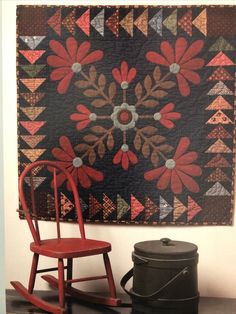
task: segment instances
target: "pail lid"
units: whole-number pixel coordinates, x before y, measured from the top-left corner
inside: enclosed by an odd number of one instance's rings
[[[145,257],[164,259],[172,259],[187,258],[195,256],[197,252],[198,248],[196,245],[188,242],[178,241],[173,241],[167,238],[162,238],[164,239],[158,240],[145,241],[137,243],[134,246],[135,253]]]

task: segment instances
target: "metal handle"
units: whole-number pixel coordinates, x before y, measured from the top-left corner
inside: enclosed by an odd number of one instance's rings
[[[172,239],[167,238],[163,238],[159,240],[161,241],[163,246],[168,246],[170,244],[171,240]]]
[[[169,286],[177,280],[178,280],[183,276],[187,275],[189,272],[189,267],[186,267],[183,269],[176,275],[172,278],[165,284],[159,289],[153,293],[148,295],[141,295],[131,290],[131,291],[126,289],[125,287],[130,278],[133,276],[133,268],[128,271],[123,277],[120,282],[120,284],[123,289],[126,293],[132,297],[136,297],[142,299],[155,299],[161,295]]]

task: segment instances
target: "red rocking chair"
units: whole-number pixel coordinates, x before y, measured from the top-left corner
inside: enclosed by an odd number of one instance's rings
[[[19,180],[19,194],[22,207],[22,212],[25,216],[27,221],[34,241],[30,245],[30,249],[33,253],[33,257],[29,281],[27,290],[19,281],[12,281],[11,284],[23,297],[36,306],[46,311],[57,314],[66,313],[65,304],[65,293],[81,300],[111,306],[116,306],[120,305],[120,301],[116,295],[116,290],[115,286],[108,254],[111,249],[111,244],[107,242],[89,239],[86,239],[79,198],[77,188],[70,173],[54,162],[50,161],[37,161],[27,166],[22,173]],[[52,185],[54,192],[56,219],[56,227],[57,237],[52,239],[41,239],[37,217],[36,198],[35,191],[37,191],[34,186],[34,171],[41,167],[44,167],[52,173]],[[70,185],[74,200],[77,213],[80,235],[80,237],[74,238],[67,238],[61,237],[59,215],[60,217],[59,208],[57,182],[58,171],[63,173]],[[106,272],[106,275],[74,279],[72,278],[73,258],[97,255],[102,253]],[[36,274],[51,271],[58,271],[58,278],[51,275],[43,275],[42,278],[59,291],[59,305],[52,304],[41,299],[33,293],[36,276]],[[110,296],[99,296],[88,292],[84,292],[76,288],[72,287],[72,284],[96,279],[107,279],[108,283]],[[38,263],[40,255],[56,259],[58,267],[38,270]],[[30,185],[31,205],[26,200],[24,188],[25,181]],[[66,280],[63,272],[66,268]],[[64,266],[65,258],[68,265]]]

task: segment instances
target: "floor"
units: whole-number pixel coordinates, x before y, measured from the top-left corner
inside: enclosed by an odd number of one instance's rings
[[[82,303],[75,300],[68,296],[67,301],[68,314],[131,314],[132,310],[130,305],[130,301],[128,296],[122,294],[121,298],[124,305],[118,308],[111,308],[88,304]],[[236,314],[236,299],[201,298],[199,306],[199,314]],[[13,290],[7,290],[6,297],[7,314],[19,313],[22,314],[40,314],[45,312],[38,309],[26,301],[21,297]],[[45,300],[57,303],[56,291],[38,292]]]

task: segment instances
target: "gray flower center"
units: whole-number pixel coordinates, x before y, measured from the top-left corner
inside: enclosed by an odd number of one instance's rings
[[[77,157],[73,159],[73,166],[77,168],[82,166],[83,164],[83,162],[81,158]]]
[[[174,63],[170,65],[169,69],[171,73],[176,74],[180,71],[180,65],[176,63]]]
[[[176,165],[176,164],[175,160],[171,159],[168,159],[165,163],[166,168],[170,169],[174,169]]]
[[[121,84],[121,88],[123,89],[127,89],[129,85],[127,81],[123,81]]]
[[[96,121],[97,117],[98,116],[94,113],[92,113],[89,115],[89,119],[92,121]]]
[[[154,120],[159,121],[160,120],[162,116],[160,112],[156,112],[153,116]]]
[[[77,63],[73,63],[71,67],[71,70],[75,73],[79,73],[81,70],[82,69],[82,65],[80,63],[76,62]]]
[[[127,144],[123,144],[121,147],[121,149],[123,152],[127,152],[129,149],[128,145]]]

